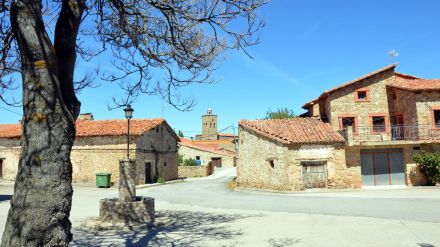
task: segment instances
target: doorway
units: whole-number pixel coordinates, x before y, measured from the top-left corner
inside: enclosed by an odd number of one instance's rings
[[[301,161],[302,171],[302,179],[303,187],[304,189],[317,188],[326,188],[327,186],[327,176],[326,161],[303,161],[302,163]]]
[[[3,160],[5,159],[1,159],[0,157],[0,178],[3,178]]]
[[[213,158],[212,159],[212,163],[214,167],[221,168],[222,166],[222,159],[217,157]]]
[[[393,125],[391,129],[392,131],[392,136],[393,140],[401,140],[405,139],[405,131],[403,119],[403,115],[401,114],[396,114],[396,115],[392,117],[392,123]]]
[[[151,183],[153,182],[151,176],[151,162],[145,162],[145,179],[144,183],[147,184]]]

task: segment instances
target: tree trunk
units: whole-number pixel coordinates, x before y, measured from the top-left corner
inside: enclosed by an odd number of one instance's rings
[[[22,149],[11,205],[2,239],[2,247],[17,246],[67,246],[72,239],[71,228],[71,223],[69,219],[73,191],[72,186],[72,167],[70,159],[71,150],[75,137],[75,121],[78,115],[80,105],[73,91],[73,69],[75,62],[75,41],[83,6],[76,1],[64,1],[56,28],[55,49],[50,40],[44,26],[41,10],[41,1],[25,0],[11,2],[10,16],[15,37],[19,46],[22,68],[23,96]],[[75,8],[79,8],[79,12],[74,12]],[[73,38],[73,53],[71,42]],[[59,48],[62,54],[55,50]],[[64,55],[64,59],[58,58]]]

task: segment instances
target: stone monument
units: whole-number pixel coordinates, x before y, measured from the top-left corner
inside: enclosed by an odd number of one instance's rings
[[[119,198],[108,198],[100,200],[100,213],[99,218],[100,222],[133,224],[134,223],[148,223],[154,221],[155,213],[155,207],[154,198],[146,197],[136,196],[135,185],[135,172],[136,168],[134,160],[126,159],[120,160],[119,177]]]

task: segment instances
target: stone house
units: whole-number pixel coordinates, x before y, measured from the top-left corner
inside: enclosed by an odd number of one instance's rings
[[[179,145],[179,149],[178,153],[185,158],[190,158],[194,159],[200,163],[200,165],[205,166],[211,161],[215,167],[235,167],[236,163],[236,156],[235,145],[233,141],[229,140],[198,141],[190,140],[184,138],[180,138]]]
[[[357,170],[347,165],[345,158],[345,141],[342,135],[332,129],[332,125],[313,118],[295,118],[291,119],[259,120],[244,120],[239,122],[239,143],[237,173],[237,186],[242,187],[277,190],[299,190],[307,188],[325,187],[334,188],[350,187],[354,186],[352,179]]]
[[[356,174],[352,176],[353,183],[365,186],[421,185],[426,184],[426,180],[413,160],[414,154],[423,151],[440,151],[440,79],[425,79],[410,75],[395,72],[396,64],[385,67],[322,93],[319,97],[307,103],[303,107],[307,112],[303,116],[319,119],[331,125],[335,131],[342,133],[346,140],[345,151],[347,166],[357,170]]]
[[[71,159],[73,167],[73,182],[94,182],[96,172],[108,172],[112,174],[111,181],[117,183],[119,176],[119,160],[126,158],[127,152],[127,120],[91,120],[94,118],[80,118],[90,120],[78,120],[76,124],[77,132],[71,155]],[[155,182],[161,176],[166,180],[171,180],[177,178],[177,144],[178,138],[173,130],[164,119],[132,119],[130,127],[131,138],[130,145],[130,158],[136,160],[136,184]],[[21,124],[5,124],[0,126],[0,146],[1,174],[3,179],[13,180],[16,176],[20,154],[21,132]]]

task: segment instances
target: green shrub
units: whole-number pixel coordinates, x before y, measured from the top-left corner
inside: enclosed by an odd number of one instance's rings
[[[188,159],[184,159],[183,164],[185,166],[196,166],[197,164],[195,159],[189,158]]]
[[[420,166],[421,170],[426,176],[428,180],[428,184],[431,185],[435,185],[440,182],[440,153],[429,153],[423,152],[414,156],[414,161],[417,162]]]
[[[178,165],[183,165],[184,161],[184,156],[180,154],[178,154]]]
[[[163,177],[159,177],[157,180],[157,183],[165,184],[166,182],[166,181]]]

